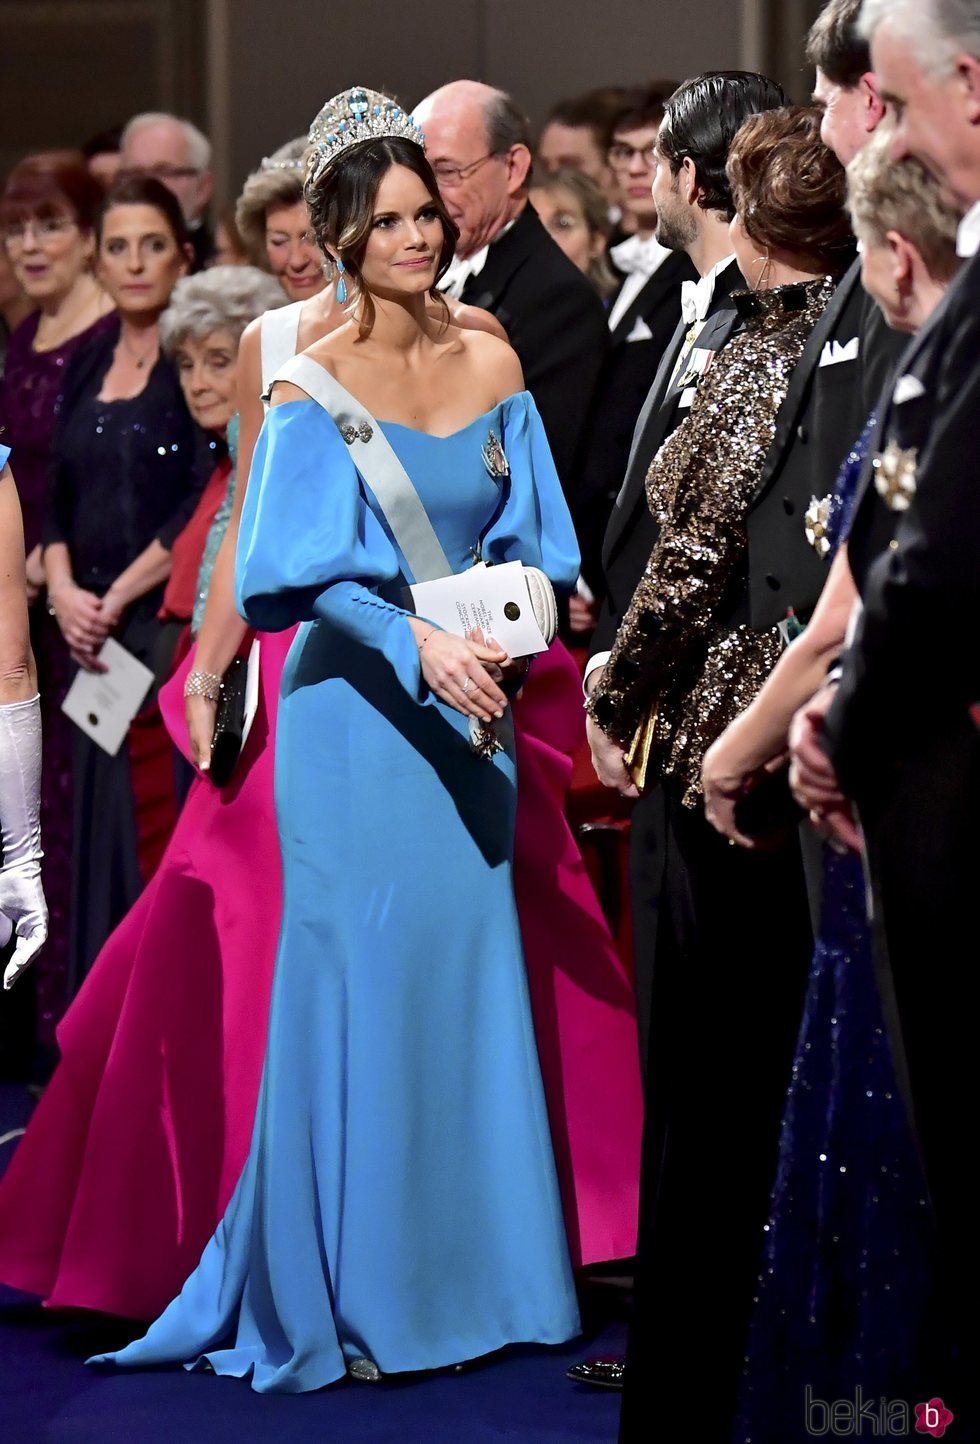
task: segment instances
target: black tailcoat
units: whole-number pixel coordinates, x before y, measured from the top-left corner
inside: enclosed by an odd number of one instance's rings
[[[511,227],[490,246],[484,268],[465,283],[461,300],[493,313],[504,327],[522,365],[526,385],[538,407],[562,485],[569,488],[608,339],[606,313],[592,285],[552,239],[529,204]]]
[[[812,497],[822,498],[832,492],[842,461],[860,436],[887,379],[907,342],[887,328],[878,308],[865,293],[860,283],[860,261],[856,261],[843,276],[833,297],[806,346],[777,419],[776,433],[748,518],[749,562],[749,624],[761,630],[779,623],[791,607],[804,620],[811,614],[826,578],[826,566],[805,538],[804,516]]]
[[[602,594],[601,557],[602,540],[615,498],[625,475],[635,424],[658,371],[659,364],[677,329],[681,316],[681,285],[684,280],[696,280],[696,272],[685,253],[672,253],[646,282],[609,334],[609,346],[597,385],[574,495],[574,511],[583,549],[583,572],[596,595]]]
[[[968,264],[906,354],[881,412],[877,445],[915,469],[915,491],[907,510],[892,511],[894,538],[874,557],[874,539],[883,535],[880,498],[869,486],[856,515],[856,575],[865,607],[826,726],[825,742],[845,792],[857,801],[864,829],[875,914],[876,958],[891,1038],[918,1134],[955,1295],[950,1315],[963,1343],[965,1365],[975,1374],[979,1354],[976,1299],[980,1286],[980,1236],[974,1216],[971,1149],[965,1143],[980,1100],[976,1060],[980,991],[976,901],[980,871],[980,732],[970,709],[980,701],[980,446],[980,255]],[[950,1405],[960,1418],[968,1412],[971,1386]]]

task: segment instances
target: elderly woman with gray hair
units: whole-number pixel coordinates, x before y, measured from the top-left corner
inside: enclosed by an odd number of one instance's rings
[[[172,547],[172,568],[160,614],[162,620],[190,624],[193,634],[199,629],[214,559],[228,523],[234,495],[234,454],[237,443],[238,353],[242,332],[256,316],[284,305],[286,298],[276,280],[254,266],[218,266],[180,281],[160,322],[162,348],[176,366],[184,397],[193,420],[207,435],[217,462],[190,520]],[[178,649],[180,658],[186,653],[186,646]]]
[[[219,790],[206,776],[194,781],[160,866],[136,903],[107,941],[58,1032],[61,1061],[0,1185],[0,1280],[61,1306],[85,1308],[140,1319],[152,1318],[178,1289],[224,1211],[247,1154],[264,1052],[268,999],[280,917],[281,882],[273,803],[271,730],[278,671],[265,667],[253,726],[228,786]],[[276,280],[254,268],[216,267],[180,282],[161,321],[161,344],[174,361],[192,416],[213,438],[217,455],[235,411],[239,339],[247,323],[285,300]],[[174,567],[166,602],[170,615],[185,621],[206,593],[208,572],[230,507],[233,473],[220,458],[197,512],[174,546]],[[161,707],[172,735],[186,740],[181,689],[186,666],[161,690]]]

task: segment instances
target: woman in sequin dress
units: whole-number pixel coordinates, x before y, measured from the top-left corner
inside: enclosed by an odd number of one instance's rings
[[[748,588],[746,518],[775,430],[776,417],[804,345],[834,290],[830,273],[843,270],[849,241],[842,169],[819,139],[820,116],[812,110],[785,109],[750,118],[736,137],[727,163],[736,214],[730,231],[740,270],[755,289],[734,295],[743,323],[699,383],[689,416],[664,444],[649,470],[648,498],[662,529],[588,709],[598,725],[628,749],[639,732],[645,744],[646,785],[663,785],[668,819],[663,918],[657,940],[644,1155],[645,1194],[621,1433],[625,1442],[658,1438],[650,1423],[661,1413],[666,1437],[673,1437],[675,1415],[663,1412],[664,1399],[698,1398],[696,1432],[713,1441],[726,1439],[731,1426],[779,1125],[812,944],[799,849],[791,844],[763,855],[727,848],[708,825],[700,809],[700,765],[706,747],[755,694],[780,652],[779,632],[752,632],[744,622]]]
[[[109,633],[159,677],[166,674],[169,658],[162,653],[157,613],[171,564],[169,548],[193,512],[200,489],[197,452],[199,442],[173,367],[159,352],[158,320],[191,256],[184,219],[172,193],[158,181],[138,177],[120,184],[108,197],[99,222],[99,274],[120,311],[116,325],[77,355],[65,383],[64,404],[56,439],[51,501],[43,532],[49,595],[60,629],[78,666],[100,671],[98,652]],[[132,905],[162,854],[176,815],[171,749],[151,690],[120,751],[112,758],[78,728],[72,738],[74,812],[71,907],[70,984],[75,991],[106,938]]]
[[[28,567],[32,645],[38,670],[44,740],[41,813],[44,848],[43,874],[50,910],[50,934],[37,964],[3,1003],[2,1054],[21,1054],[23,1070],[31,1065],[26,1054],[36,1033],[28,1018],[36,998],[37,1034],[45,1072],[54,1046],[54,1031],[67,1003],[72,811],[71,776],[71,725],[60,709],[71,671],[67,649],[54,618],[48,612],[40,554],[42,520],[48,491],[52,441],[66,373],[76,352],[111,328],[112,301],[93,276],[94,226],[103,195],[80,154],[59,152],[30,156],[10,173],[0,200],[0,229],[5,257],[22,291],[38,307],[10,335],[0,396],[0,440],[16,451],[16,481],[24,516]]]
[[[853,1399],[859,1387],[865,1399],[927,1397],[942,1391],[945,1339],[940,1318],[928,1319],[929,1297],[933,1287],[931,1226],[921,1169],[898,1086],[873,970],[862,864],[857,856],[825,848],[821,931],[816,945],[786,1104],[741,1394],[735,1444],[782,1444],[800,1434],[805,1424],[806,1388],[818,1400]],[[848,564],[847,539],[863,464],[874,430],[873,418],[845,462],[833,496],[811,506],[807,533],[820,553],[833,559],[825,588],[807,629],[783,655],[757,698],[708,752],[702,772],[707,816],[724,835],[740,841],[734,803],[770,761],[785,753],[791,717],[822,683],[828,665],[840,652],[857,594]],[[864,284],[894,329],[911,333],[925,323],[958,268],[955,246],[958,214],[942,200],[935,181],[914,161],[891,162],[889,126],[883,124],[847,170],[854,229],[862,242]]]

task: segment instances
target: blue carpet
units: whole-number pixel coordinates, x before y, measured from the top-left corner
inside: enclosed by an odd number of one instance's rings
[[[619,1395],[574,1386],[564,1377],[567,1365],[582,1356],[583,1344],[557,1349],[514,1349],[459,1374],[421,1376],[373,1385],[346,1383],[306,1396],[257,1396],[240,1381],[168,1370],[120,1374],[88,1371],[81,1361],[91,1352],[118,1345],[134,1332],[125,1325],[49,1314],[11,1291],[0,1290],[0,1354],[3,1382],[0,1392],[0,1439],[6,1444],[208,1444],[314,1444],[502,1444],[612,1444],[616,1436]],[[625,1342],[621,1326],[609,1326],[588,1345],[591,1352],[615,1352]]]
[[[510,1444],[614,1444],[617,1430],[619,1395],[575,1386],[564,1377],[567,1366],[585,1354],[622,1352],[625,1328],[617,1321],[596,1329],[587,1341],[560,1349],[514,1348],[459,1373],[406,1377],[376,1385],[343,1383],[310,1396],[256,1396],[243,1382],[170,1370],[118,1374],[87,1371],[82,1362],[89,1354],[117,1347],[139,1332],[136,1326],[82,1315],[50,1314],[22,1295],[0,1288],[0,1444],[265,1444]],[[0,1136],[27,1122],[32,1102],[24,1090],[0,1084]],[[0,1150],[0,1170],[16,1143],[14,1139]]]

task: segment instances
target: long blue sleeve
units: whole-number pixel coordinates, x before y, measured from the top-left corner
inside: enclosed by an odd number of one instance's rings
[[[574,530],[536,404],[527,391],[510,398],[504,408],[502,445],[510,470],[506,503],[484,539],[483,554],[486,560],[497,564],[516,560],[543,570],[558,590],[572,591],[579,573],[580,556]]]
[[[295,401],[271,408],[256,444],[242,515],[236,566],[236,603],[243,617],[259,631],[282,631],[300,622],[322,620],[358,642],[383,653],[407,692],[421,702],[430,697],[421,675],[417,646],[404,610],[382,599],[376,591],[402,574],[399,559],[391,541],[367,503],[361,480],[332,418],[314,401]]]

